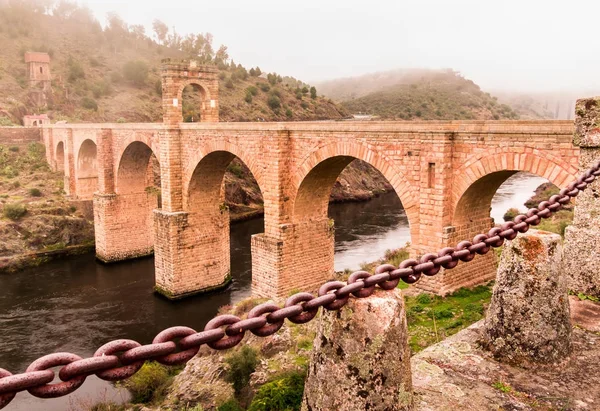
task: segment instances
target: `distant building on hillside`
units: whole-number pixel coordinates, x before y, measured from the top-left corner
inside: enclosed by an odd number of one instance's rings
[[[27,115],[23,117],[23,125],[26,127],[39,127],[42,125],[51,124],[50,120],[46,114],[43,114],[39,115]]]
[[[41,84],[44,91],[49,91],[51,87],[50,57],[47,53],[36,52],[26,52],[24,57],[25,61],[28,65],[29,81],[30,88]]]

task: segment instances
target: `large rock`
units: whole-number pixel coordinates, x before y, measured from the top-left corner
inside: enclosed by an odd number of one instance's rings
[[[306,411],[337,410],[413,410],[413,399],[407,326],[403,299],[399,289],[392,292],[379,291],[367,299],[351,299],[347,305],[339,311],[324,311],[321,317],[305,387],[302,409]]]
[[[563,270],[561,239],[559,235],[547,232],[532,230],[506,243],[501,258],[491,303],[486,317],[483,338],[484,345],[498,358],[509,363],[525,366],[533,364],[550,364],[562,362],[569,356],[572,350],[567,281]]]

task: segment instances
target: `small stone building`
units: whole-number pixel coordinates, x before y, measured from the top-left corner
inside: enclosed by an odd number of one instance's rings
[[[24,57],[25,61],[28,65],[29,81],[30,88],[41,84],[44,91],[50,90],[51,84],[50,61],[50,57],[47,53],[35,52],[26,52]]]
[[[50,120],[46,114],[41,114],[43,115],[27,115],[23,117],[23,125],[26,127],[39,127],[42,125],[51,124]]]

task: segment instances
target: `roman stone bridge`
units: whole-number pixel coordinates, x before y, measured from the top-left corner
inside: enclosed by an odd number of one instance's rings
[[[97,257],[107,263],[155,253],[157,291],[174,298],[221,287],[230,280],[229,213],[224,204],[223,178],[228,165],[236,156],[250,169],[263,195],[265,215],[264,233],[252,236],[252,293],[262,296],[285,296],[292,290],[314,288],[332,276],[334,264],[334,227],[327,214],[330,191],[340,173],[354,159],[363,160],[384,174],[400,199],[409,220],[413,255],[422,255],[473,236],[493,227],[490,211],[492,197],[503,182],[517,171],[528,171],[561,186],[575,178],[578,171],[579,148],[573,145],[573,121],[343,122],[247,123],[218,123],[218,81],[214,69],[167,62],[163,65],[163,124],[86,124],[46,126],[43,130],[49,164],[65,173],[65,190],[71,197],[94,200]],[[441,294],[495,277],[495,255],[476,256],[477,261],[419,282],[419,286]],[[182,123],[181,100],[183,88],[191,83],[199,87],[202,97],[202,123]]]
[[[413,253],[420,255],[488,230],[493,224],[490,214],[491,200],[499,186],[516,171],[526,171],[544,177],[560,187],[576,177],[580,150],[572,145],[573,122],[466,121],[462,122],[384,122],[241,123],[121,124],[57,125],[43,129],[49,161],[55,168],[65,170],[65,188],[72,197],[94,199],[97,256],[104,261],[116,261],[155,253],[157,287],[170,295],[178,296],[220,286],[229,277],[229,215],[224,203],[222,183],[227,166],[236,156],[246,164],[256,179],[264,198],[265,232],[252,238],[253,292],[268,296],[287,294],[290,290],[315,286],[330,278],[333,270],[333,227],[326,214],[330,190],[342,170],[355,158],[372,165],[388,179],[403,204],[409,221]],[[433,291],[442,292],[494,278],[494,256],[488,254],[464,267],[419,284]],[[152,189],[158,180],[161,190]]]

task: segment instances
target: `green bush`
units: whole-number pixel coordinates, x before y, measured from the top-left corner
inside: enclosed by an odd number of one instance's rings
[[[292,110],[288,108],[286,111],[286,113],[285,113],[288,118],[290,118],[294,115],[293,114]]]
[[[82,107],[86,109],[96,111],[98,110],[98,106],[97,102],[93,99],[88,97],[84,97],[81,102]]]
[[[83,68],[80,63],[74,60],[70,56],[68,63],[69,70],[68,75],[68,80],[71,84],[72,83],[76,82],[77,80],[85,78],[85,73]]]
[[[18,176],[19,175],[19,171],[15,168],[11,166],[6,166],[2,171],[2,175],[3,175],[8,178],[13,178]]]
[[[226,82],[225,83],[225,87],[230,88],[228,89],[232,89],[234,88],[234,84],[232,78],[228,78]]]
[[[12,146],[8,149],[12,152],[19,152],[19,150],[20,150],[18,146]]]
[[[121,384],[132,394],[132,403],[148,403],[152,401],[159,401],[165,394],[167,389],[171,382],[173,375],[167,367],[156,362],[146,362],[140,370],[133,376]]]
[[[258,93],[258,91],[257,87],[254,86],[250,86],[246,89],[252,96],[256,96]]]
[[[310,88],[310,95],[312,99],[316,99],[317,97],[317,91],[315,87],[314,86]]]
[[[148,75],[149,70],[148,65],[144,62],[139,60],[127,62],[123,67],[123,75],[125,79],[134,85],[138,87],[143,86],[146,82]]]
[[[226,378],[228,382],[232,383],[235,393],[239,394],[244,387],[248,385],[251,375],[255,370],[258,363],[258,357],[255,349],[247,345],[229,355],[225,358],[225,362],[229,365]]]
[[[269,96],[267,103],[271,109],[275,110],[280,108],[281,106],[281,102],[280,98],[275,95],[270,95],[272,96]]]
[[[243,407],[242,409],[236,399],[231,399],[221,405],[217,408],[217,411],[243,411]]]
[[[270,86],[269,84],[265,83],[259,83],[259,88],[264,92],[269,92],[271,87]]]
[[[420,304],[430,304],[431,302],[431,298],[429,294],[423,293],[424,294],[420,294],[416,297],[416,301]]]
[[[33,197],[40,197],[42,196],[42,192],[37,188],[33,188],[29,189],[29,195]]]
[[[299,410],[300,408],[304,389],[305,373],[293,372],[265,384],[259,388],[247,411],[286,411]]]
[[[516,208],[511,208],[507,210],[503,217],[503,218],[505,222],[512,221],[516,216],[520,214],[519,210]]]
[[[251,102],[252,104],[253,98],[252,94],[248,91],[247,91],[244,99],[245,101],[246,102],[250,104]]]
[[[27,209],[24,205],[16,203],[11,204],[6,204],[3,209],[3,213],[4,217],[14,221],[18,220],[26,214]]]
[[[451,310],[447,309],[436,309],[438,310],[433,310],[432,314],[434,318],[438,320],[441,319],[446,319],[451,318],[455,315],[454,314]]]

